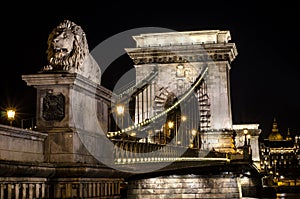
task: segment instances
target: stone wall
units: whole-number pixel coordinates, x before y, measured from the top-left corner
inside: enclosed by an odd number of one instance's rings
[[[13,127],[4,125],[0,125],[0,160],[16,161],[33,162],[44,162],[44,141],[47,137],[47,134]]]
[[[241,188],[239,180],[240,179],[233,175],[172,175],[170,176],[165,176],[154,178],[138,180],[129,182],[128,187],[127,195],[128,199],[142,198],[146,199],[167,198],[182,198],[180,199],[189,198],[209,198],[222,199],[229,198],[227,199],[241,198]]]

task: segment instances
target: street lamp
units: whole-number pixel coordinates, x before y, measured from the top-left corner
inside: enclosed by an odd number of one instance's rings
[[[8,109],[7,112],[7,117],[10,122],[10,126],[12,126],[12,122],[14,121],[15,117],[15,110],[13,109]]]
[[[119,122],[120,117],[121,119],[121,126],[120,124],[121,127],[120,126],[121,130],[123,128],[123,124],[124,120],[123,122],[124,113],[125,109],[123,105],[117,105],[116,108],[117,118],[117,122],[118,126],[120,123]]]
[[[190,148],[195,148],[193,147],[199,146],[199,140],[197,136],[197,130],[196,129],[192,129],[191,132],[192,138],[191,136],[190,143],[191,141],[190,146]],[[194,143],[195,140],[195,145]]]
[[[168,127],[167,132],[166,130],[167,135],[165,137],[167,140],[167,137],[172,137],[172,130],[174,127],[174,122],[172,121],[168,121],[167,125]],[[175,139],[177,143],[177,134],[175,138]],[[166,139],[165,142],[167,141]]]
[[[169,121],[168,123],[168,127],[169,129],[173,129],[174,125],[174,122],[173,121]]]
[[[246,127],[243,131],[244,135],[244,144],[243,149],[244,159],[246,160],[250,160],[251,151],[249,150],[251,150],[250,147],[250,138],[248,134],[248,130]],[[247,138],[249,138],[249,143],[247,143]]]
[[[124,106],[122,105],[118,105],[116,108],[117,114],[119,115],[123,115],[124,113]]]
[[[244,146],[248,145],[247,144],[247,139],[248,129],[245,128],[243,131],[244,135]]]
[[[196,136],[197,134],[197,130],[193,129],[192,132],[191,130],[192,136]]]
[[[250,145],[250,143],[251,135],[249,134],[246,136],[248,141],[248,145]]]

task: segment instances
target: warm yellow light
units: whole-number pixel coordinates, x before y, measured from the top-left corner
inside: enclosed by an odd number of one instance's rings
[[[184,114],[182,117],[181,115],[181,119],[183,122],[187,120],[187,118]]]
[[[10,122],[11,127],[12,125],[12,123],[15,118],[15,110],[11,109],[7,110],[7,117]]]
[[[136,136],[136,132],[133,132],[130,134],[132,137]]]
[[[13,109],[9,109],[8,111],[7,109],[7,116],[8,120],[14,120],[15,116],[15,111]]]
[[[249,133],[247,136],[247,139],[250,139],[251,137],[251,135]]]
[[[116,108],[117,114],[120,115],[124,114],[124,106],[122,105],[118,105]]]
[[[174,122],[173,121],[169,121],[168,124],[168,126],[171,130],[174,126]]]
[[[197,130],[193,129],[191,132],[194,137],[197,133]]]
[[[243,132],[245,135],[248,134],[248,129],[244,129]]]

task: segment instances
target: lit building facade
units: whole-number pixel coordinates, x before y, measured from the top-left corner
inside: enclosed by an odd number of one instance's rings
[[[300,143],[300,136],[298,135],[292,137],[289,130],[285,138],[280,134],[278,129],[276,119],[274,119],[273,126],[272,130],[268,137],[260,143],[260,152],[261,160],[260,164],[261,172],[265,174],[266,178],[265,182],[269,185],[288,186],[300,186],[300,151],[299,147]]]

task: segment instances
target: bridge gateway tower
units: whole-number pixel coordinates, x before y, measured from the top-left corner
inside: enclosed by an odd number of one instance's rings
[[[135,66],[137,83],[147,81],[148,87],[135,94],[135,123],[140,123],[156,115],[161,113],[172,106],[177,101],[184,97],[186,93],[194,86],[201,75],[203,75],[203,80],[195,87],[193,96],[196,100],[196,105],[186,105],[180,104],[181,112],[181,116],[186,118],[184,114],[190,114],[190,116],[198,119],[199,124],[192,124],[189,130],[196,129],[201,137],[201,143],[196,147],[210,151],[213,149],[220,152],[233,152],[234,145],[233,143],[232,118],[230,94],[230,65],[237,55],[237,50],[235,44],[230,42],[231,36],[229,31],[213,30],[207,30],[203,31],[193,31],[140,34],[133,37],[136,42],[136,48],[125,49],[133,61]],[[190,101],[186,101],[187,104],[194,104]],[[156,74],[154,79],[150,74]],[[153,78],[149,82],[147,78]],[[180,131],[186,131],[182,127]],[[188,134],[193,132],[181,132]],[[182,113],[184,108],[186,113]]]

